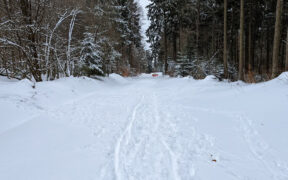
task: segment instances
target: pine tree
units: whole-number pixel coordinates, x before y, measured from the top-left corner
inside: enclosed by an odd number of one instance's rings
[[[176,39],[178,35],[180,19],[180,15],[178,14],[182,11],[178,11],[177,5],[181,5],[183,4],[179,1],[161,0],[163,1],[157,0],[153,0],[149,6],[148,16],[151,23],[150,27],[147,31],[147,35],[151,44],[152,54],[159,54],[161,50],[161,41],[164,41],[163,49],[164,57],[162,61],[164,65],[164,73],[167,73],[168,69],[168,40],[169,38],[173,39],[173,58],[175,62],[177,56]],[[159,56],[155,55],[153,56],[159,58]]]
[[[152,52],[152,56],[156,64],[160,64],[159,60],[160,56],[161,45],[160,41],[162,40],[162,36],[164,25],[164,21],[163,10],[161,9],[157,0],[151,0],[151,4],[149,5],[148,6],[148,17],[151,23],[147,31],[146,32],[148,38],[148,42],[152,45],[150,45]]]
[[[102,55],[101,49],[100,45],[96,42],[95,41],[95,35],[94,35],[91,33],[85,33],[85,37],[82,43],[83,47],[81,51],[80,62],[80,67],[84,73],[84,74],[89,76],[94,75],[104,75],[103,69],[103,62],[101,57]]]
[[[119,64],[119,70],[124,72],[120,72],[122,73],[126,73],[131,70],[134,69],[134,70],[138,68],[137,63],[138,65],[138,59],[134,58],[137,51],[141,49],[143,50],[143,47],[141,41],[142,40],[140,22],[140,16],[138,4],[133,0],[117,0],[115,4],[116,10],[118,16],[114,18],[116,26],[117,26],[117,32],[120,34],[119,51],[122,54],[121,61]]]

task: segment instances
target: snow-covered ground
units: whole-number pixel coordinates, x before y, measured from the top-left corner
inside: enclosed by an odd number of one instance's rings
[[[7,180],[167,180],[171,179],[180,180],[288,180],[288,73],[284,73],[277,79],[264,83],[250,85],[239,82],[232,83],[224,82],[218,82],[210,76],[203,80],[195,80],[191,78],[171,78],[163,77],[153,78],[149,75],[143,75],[137,78],[123,78],[115,74],[101,81],[85,78],[66,78],[51,82],[45,82],[33,84],[27,80],[13,81],[0,77],[0,180]]]

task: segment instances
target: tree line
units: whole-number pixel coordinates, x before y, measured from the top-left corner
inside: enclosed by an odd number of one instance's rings
[[[133,0],[63,0],[59,1],[55,0],[0,0],[0,74],[10,77],[21,79],[25,78],[32,79],[36,81],[51,80],[72,75],[77,76],[108,75],[113,72],[121,74],[126,76],[145,71],[148,67],[147,58],[147,53],[144,49],[142,42],[140,17],[141,11],[137,3]]]
[[[0,0],[0,75],[21,79],[25,78],[32,79],[36,81],[51,80],[66,76],[79,76],[108,75],[112,73],[117,73],[127,76],[143,72],[161,71],[172,76],[186,76],[190,75],[196,78],[202,78],[211,74],[221,78],[251,82],[267,80],[275,77],[284,71],[288,71],[288,2],[284,0],[241,0],[237,1],[225,0],[152,0],[148,7],[148,17],[151,22],[150,26],[146,33],[152,46],[150,51],[145,50],[142,43],[140,15],[141,17],[141,10],[135,0],[60,0]]]
[[[146,33],[151,44],[151,48],[154,68],[174,76],[184,76],[191,75],[196,78],[202,78],[208,75],[213,74],[220,78],[228,78],[232,80],[243,80],[250,82],[261,81],[276,77],[280,73],[288,70],[288,1],[280,0],[192,0],[151,0],[148,14],[151,24]]]

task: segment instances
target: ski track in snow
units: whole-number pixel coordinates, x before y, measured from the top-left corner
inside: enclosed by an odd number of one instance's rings
[[[123,133],[117,141],[115,149],[114,165],[116,178],[118,180],[122,180],[122,174],[120,164],[120,158],[121,148],[123,145],[124,137],[126,140],[125,144],[128,145],[129,141],[130,143],[131,135],[131,130],[133,126],[136,119],[137,112],[139,108],[140,107],[142,102],[145,97],[143,96],[139,103],[137,104],[133,110],[132,114],[131,119],[128,125]]]
[[[280,160],[273,156],[270,152],[270,148],[268,144],[260,137],[258,132],[254,126],[252,121],[248,119],[245,115],[238,115],[240,125],[242,132],[243,130],[243,135],[246,141],[249,146],[251,151],[255,158],[259,160],[265,166],[267,170],[270,174],[270,178],[276,180],[284,180],[288,179],[288,168],[287,163]],[[269,159],[269,161],[266,160]]]
[[[249,148],[255,159],[259,161],[266,169],[269,174],[269,179],[278,180],[284,180],[288,179],[288,167],[287,163],[272,155],[269,145],[261,138],[258,132],[254,126],[252,121],[245,115],[244,115],[239,112],[231,112],[218,110],[209,108],[193,107],[188,107],[182,106],[185,108],[202,112],[214,114],[227,116],[232,119],[236,119],[237,123],[239,124],[239,128],[242,135],[249,147]],[[234,177],[237,179],[244,179],[228,167],[222,167],[224,168]],[[228,152],[223,152],[226,153]]]
[[[180,137],[182,132],[178,130],[178,127],[170,121],[171,116],[168,111],[161,112],[159,106],[163,105],[158,99],[159,95],[155,93],[144,94],[142,98],[132,111],[132,115],[126,128],[117,141],[115,148],[114,159],[115,179],[120,180],[133,179],[138,180],[147,179],[169,179],[174,180],[189,179],[193,179],[196,173],[196,170],[192,162],[198,158],[196,157],[209,154],[207,148],[211,147],[211,141],[206,134],[200,134],[195,130],[190,140],[184,137]],[[185,143],[182,142],[182,138],[184,138]],[[182,166],[178,167],[181,161]],[[146,171],[141,171],[142,169],[146,169]]]

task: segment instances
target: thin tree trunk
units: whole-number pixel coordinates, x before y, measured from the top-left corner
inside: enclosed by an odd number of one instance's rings
[[[237,42],[238,37],[237,35],[237,38],[231,38],[230,43],[230,48],[231,56],[230,56],[232,61],[234,62],[232,63],[237,63],[238,59],[237,55],[238,53],[238,40]],[[232,34],[236,34],[238,32],[235,32],[234,23],[230,23],[230,27]],[[235,16],[234,15],[234,8],[232,8],[231,14],[232,18],[231,16],[231,20],[232,22],[236,21],[234,19]]]
[[[56,30],[66,18],[67,18],[71,15],[67,15],[67,10],[60,18],[54,27],[50,35],[49,36],[49,40],[47,36],[47,43],[46,41],[47,47],[45,50],[45,59],[46,67],[50,66],[49,65],[50,61],[50,53],[52,41],[54,34]],[[46,77],[48,81],[49,75],[48,71],[49,69],[48,67],[47,74],[47,77]],[[64,72],[66,76],[69,76],[65,73],[67,72]],[[60,63],[59,64],[60,66]]]
[[[164,74],[166,75],[168,72],[168,54],[167,50],[168,52],[167,37],[166,29],[165,27],[164,38],[164,59],[165,57],[164,62]]]
[[[266,70],[266,74],[268,75],[270,70],[270,42],[269,33],[269,29],[266,33],[266,67],[265,65]]]
[[[42,81],[41,72],[40,68],[38,55],[37,48],[37,40],[36,35],[31,26],[33,23],[32,16],[31,1],[23,0],[22,0],[18,3],[20,3],[21,11],[22,14],[27,27],[27,39],[29,40],[29,44],[27,45],[29,48],[30,54],[30,58],[31,62],[29,64],[29,69],[31,73],[35,80],[35,81],[39,82]],[[27,57],[28,62],[29,61],[29,57]]]
[[[177,35],[175,32],[173,35],[173,60],[176,61],[177,59]]]
[[[198,61],[199,53],[199,45],[200,31],[199,33],[200,29],[200,0],[197,0],[197,5],[196,9],[197,7],[197,11],[196,26],[196,57]]]
[[[262,45],[263,41],[262,40],[263,34],[259,35],[261,36],[260,43],[260,58],[258,60],[258,72],[261,76],[263,72],[263,43]]]
[[[178,39],[178,50],[181,54],[182,49],[181,46],[181,30],[182,32],[181,26],[182,26],[180,21],[180,25]]]
[[[283,6],[283,0],[277,0],[276,17],[275,30],[274,37],[273,52],[272,69],[272,78],[275,78],[278,74],[279,54],[279,50],[281,35],[281,17]]]
[[[224,0],[224,45],[223,56],[224,70],[224,74],[225,78],[228,78],[228,67],[227,63],[228,65],[227,60],[227,0]]]
[[[73,9],[71,13],[72,17],[70,22],[69,31],[68,39],[67,52],[67,70],[66,72],[68,76],[69,76],[73,75],[74,65],[73,61],[72,63],[71,60],[71,47],[72,35],[74,28],[76,17],[80,12],[78,9]]]
[[[286,58],[285,67],[285,71],[288,71],[288,29],[287,27],[287,32],[286,45]]]
[[[248,72],[251,73],[253,69],[252,68],[253,61],[252,56],[252,21],[251,12],[252,14],[251,9],[251,3],[250,5],[250,11],[249,24],[249,28],[248,43],[249,43],[248,50]]]
[[[240,22],[240,28],[239,43],[240,41],[239,46],[240,46],[239,49],[240,50],[239,53],[239,80],[244,80],[243,68],[244,66],[244,41],[243,43],[244,37],[244,0],[241,0],[241,5]]]

